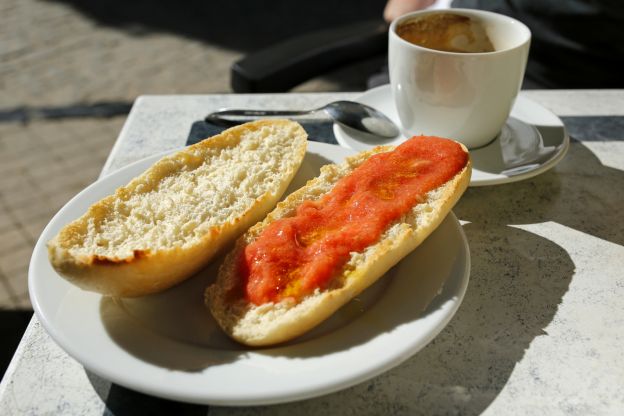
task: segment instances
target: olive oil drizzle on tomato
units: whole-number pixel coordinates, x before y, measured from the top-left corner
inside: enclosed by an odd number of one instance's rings
[[[332,277],[344,267],[353,252],[361,252],[378,241],[383,233],[391,224],[410,211],[414,205],[422,201],[427,193],[450,180],[466,166],[469,157],[459,144],[451,140],[427,136],[417,136],[405,142],[392,151],[373,155],[349,174],[338,181],[331,191],[317,201],[304,201],[297,209],[293,216],[277,220],[266,227],[256,240],[247,246],[241,259],[243,263],[239,268],[247,299],[257,305],[289,298],[300,299],[318,289],[323,290],[329,285]]]

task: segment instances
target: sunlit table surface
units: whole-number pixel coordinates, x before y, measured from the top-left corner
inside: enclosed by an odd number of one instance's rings
[[[430,344],[398,367],[343,391],[299,402],[268,406],[244,408],[194,405],[168,401],[128,390],[92,374],[71,358],[48,335],[34,316],[0,385],[0,414],[53,414],[72,415],[149,413],[161,410],[173,414],[209,414],[281,415],[304,414],[472,414],[555,415],[624,414],[624,137],[624,90],[536,91],[521,92],[562,118],[573,140],[567,155],[556,167],[534,178],[510,184],[469,189],[453,211],[461,221],[470,246],[472,265],[468,290],[460,308],[448,326]],[[332,100],[358,97],[359,93],[159,96],[141,96],[136,102],[103,169],[103,175],[142,158],[186,145],[191,126],[209,111],[224,107],[273,107],[314,108]]]

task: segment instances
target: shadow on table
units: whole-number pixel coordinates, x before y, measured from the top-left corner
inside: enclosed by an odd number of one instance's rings
[[[103,416],[166,415],[186,415],[193,416],[208,415],[209,411],[208,406],[179,402],[156,397],[137,392],[109,382],[92,373],[87,371],[86,373],[89,381],[106,406],[103,412]]]
[[[624,245],[624,224],[621,220],[621,203],[624,198],[624,174],[621,170],[605,166],[601,162],[587,146],[572,138],[570,148],[565,158],[552,170],[532,179],[506,185],[477,188],[469,188],[455,211],[460,219],[470,221],[481,218],[489,224],[533,224],[552,221],[586,234],[620,245]],[[602,141],[601,146],[608,145],[608,141]]]
[[[19,344],[24,332],[28,325],[33,315],[33,310],[8,310],[0,309],[0,338],[2,341],[0,344],[0,380],[2,379],[6,370],[14,355],[16,349]]]
[[[331,144],[337,144],[333,131],[333,122],[326,118],[321,119],[300,119],[296,120],[302,125],[308,135],[308,140],[313,141]],[[212,136],[220,133],[230,126],[208,122],[203,120],[199,120],[192,123],[187,138],[186,145],[194,144]],[[235,125],[238,123],[234,123],[230,125]]]
[[[464,226],[471,248],[473,265],[471,282],[465,300],[455,319],[438,339],[409,362],[410,378],[415,381],[413,395],[425,394],[420,400],[425,409],[440,409],[440,413],[477,414],[486,409],[505,386],[515,367],[535,338],[546,334],[545,330],[552,320],[575,272],[575,266],[567,252],[549,239],[518,228],[513,225],[553,222],[586,234],[623,245],[622,223],[616,220],[616,207],[623,195],[616,190],[624,189],[624,172],[603,165],[585,145],[573,140],[568,155],[555,169],[532,179],[506,185],[469,189],[454,211],[460,219],[470,222]]]

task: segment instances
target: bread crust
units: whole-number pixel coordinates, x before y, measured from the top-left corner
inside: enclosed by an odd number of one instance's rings
[[[72,283],[83,289],[117,297],[134,297],[159,292],[175,285],[189,277],[206,265],[223,247],[230,244],[250,226],[266,215],[275,205],[295,175],[305,155],[308,136],[299,124],[288,120],[262,120],[234,127],[172,155],[164,157],[127,185],[117,189],[115,193],[93,204],[83,216],[64,227],[48,244],[49,261],[58,273]],[[167,178],[183,175],[203,163],[206,155],[237,146],[248,146],[252,139],[245,139],[264,130],[289,131],[291,146],[285,149],[271,149],[286,159],[286,168],[279,171],[278,176],[266,192],[256,198],[232,219],[206,229],[201,236],[188,244],[179,244],[169,247],[139,247],[128,252],[100,255],[85,242],[89,227],[117,214],[114,207],[117,202],[152,192],[159,192],[159,188]],[[182,224],[171,224],[174,229]],[[207,194],[206,199],[216,196]],[[141,230],[130,230],[136,234]]]
[[[338,180],[346,175],[374,154],[389,151],[394,147],[381,146],[348,158],[343,164],[323,166],[320,175],[290,195],[273,210],[262,222],[255,225],[237,240],[235,247],[226,257],[220,268],[217,281],[206,289],[205,300],[217,322],[230,337],[239,342],[251,346],[267,346],[287,341],[308,331],[329,317],[337,310],[375,282],[430,235],[440,224],[468,186],[471,173],[470,158],[464,169],[444,185],[428,193],[426,201],[416,206],[408,213],[389,227],[378,242],[361,253],[352,256],[340,275],[332,278],[333,287],[323,291],[318,290],[297,303],[290,299],[258,306],[246,302],[237,274],[237,260],[246,246],[257,238],[264,228],[277,219],[292,215],[303,200],[317,200],[329,191]]]

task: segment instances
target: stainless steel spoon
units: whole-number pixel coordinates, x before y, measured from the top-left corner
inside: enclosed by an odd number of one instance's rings
[[[359,131],[386,138],[396,137],[399,133],[399,131],[395,124],[386,116],[382,113],[371,107],[357,102],[349,101],[335,101],[316,109],[302,111],[284,110],[256,110],[234,109],[223,109],[209,114],[205,117],[205,121],[220,124],[236,124],[231,117],[248,118],[254,118],[268,116],[301,116],[323,111],[336,122]]]

